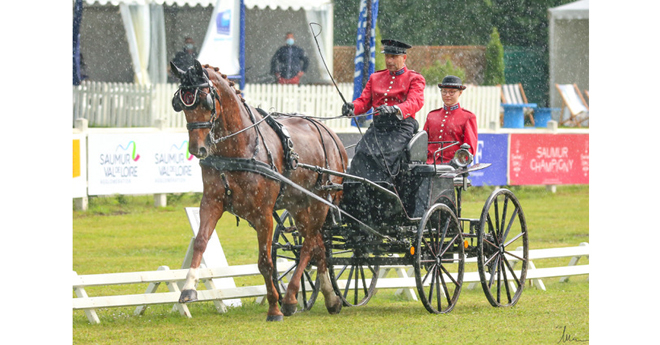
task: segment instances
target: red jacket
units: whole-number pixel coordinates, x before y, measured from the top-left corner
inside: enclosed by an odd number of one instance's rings
[[[404,66],[400,75],[396,75],[386,70],[381,70],[373,73],[370,77],[360,97],[352,101],[355,107],[354,112],[357,115],[365,113],[371,108],[375,108],[381,105],[397,105],[400,109],[404,119],[410,117],[415,118],[415,113],[422,108],[424,101],[425,78],[417,72],[408,69]]]
[[[457,104],[450,109],[445,107],[431,111],[428,115],[423,129],[428,133],[428,141],[457,141],[460,143],[442,151],[442,163],[449,163],[454,156],[455,152],[459,149],[461,144],[466,143],[470,145],[470,152],[474,155],[476,151],[478,138],[476,116],[471,112],[462,108]],[[427,164],[433,164],[433,153],[442,145],[438,144],[428,144],[427,160]],[[436,162],[440,163],[440,153],[436,158]],[[447,146],[449,144],[444,144],[443,147]]]

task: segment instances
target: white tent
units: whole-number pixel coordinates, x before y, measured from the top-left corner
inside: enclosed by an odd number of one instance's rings
[[[548,9],[549,23],[549,65],[550,107],[561,107],[561,98],[557,92],[554,84],[577,84],[580,90],[589,90],[589,0],[582,0],[553,8]]]
[[[314,27],[319,44],[328,68],[332,71],[333,23],[333,6],[331,0],[85,0],[85,7],[83,11],[81,33],[81,49],[91,79],[107,81],[128,81],[126,76],[130,75],[136,83],[144,84],[165,82],[167,78],[166,71],[168,63],[182,43],[184,35],[194,37],[197,44],[201,44],[200,57],[201,63],[218,64],[223,73],[254,80],[269,73],[270,59],[278,47],[283,44],[285,32],[291,31],[296,33],[296,44],[304,47],[310,58],[310,66],[303,82],[312,83],[329,82],[308,23],[313,22],[320,24],[322,29]],[[213,43],[208,29],[215,27],[215,13],[212,9],[219,4],[226,6],[228,2],[236,2],[242,11],[240,31],[241,35],[232,39],[241,39],[239,48],[231,52],[232,58],[240,61],[240,70],[235,71],[236,63],[227,64],[206,52]],[[201,61],[206,56],[210,61]]]

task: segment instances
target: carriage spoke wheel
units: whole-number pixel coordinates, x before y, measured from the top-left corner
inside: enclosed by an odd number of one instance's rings
[[[417,288],[422,303],[429,312],[437,314],[450,312],[456,306],[461,290],[463,281],[465,257],[462,235],[457,218],[452,210],[444,204],[435,204],[425,215],[419,227],[413,255],[414,259],[413,263]]]
[[[334,291],[341,298],[343,305],[348,307],[365,305],[371,298],[374,294],[379,272],[379,265],[370,262],[368,253],[363,253],[359,250],[349,250],[333,251],[332,249],[328,251],[328,270]],[[340,264],[332,265],[333,257],[344,261]]]
[[[498,189],[492,193],[484,206],[480,219],[478,234],[478,252],[477,259],[480,278],[485,295],[492,306],[511,306],[516,304],[520,297],[524,288],[528,264],[528,235],[524,213],[518,200],[511,191],[504,189]]]
[[[279,296],[279,300],[280,306],[286,291],[290,278],[298,266],[303,239],[295,228],[295,223],[288,211],[284,211],[277,222],[274,234],[271,253],[274,267],[273,276],[273,281]],[[316,270],[310,262],[305,269],[297,298],[304,311],[310,310],[315,302],[319,292],[320,287]],[[279,273],[277,268],[278,260],[284,259],[296,262],[293,266],[283,272]]]

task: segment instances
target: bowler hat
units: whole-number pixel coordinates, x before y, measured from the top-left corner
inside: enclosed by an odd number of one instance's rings
[[[443,78],[442,82],[437,86],[440,88],[445,88],[454,89],[465,90],[466,86],[462,85],[462,82],[460,78],[456,76],[448,75],[447,76]]]
[[[381,42],[383,46],[383,51],[380,53],[395,55],[401,55],[406,54],[406,49],[413,47],[406,43],[399,41],[391,39],[382,39]]]

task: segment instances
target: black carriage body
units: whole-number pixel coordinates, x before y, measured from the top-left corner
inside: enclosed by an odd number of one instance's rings
[[[426,156],[428,139],[427,132],[419,131],[411,140],[405,150],[405,163],[396,179],[394,185],[388,182],[371,181],[345,178],[342,186],[343,196],[339,208],[383,235],[391,236],[395,241],[385,241],[381,238],[365,231],[357,223],[346,217],[338,224],[334,222],[326,222],[325,236],[336,247],[338,238],[342,244],[343,249],[357,249],[377,255],[384,254],[402,253],[408,255],[410,245],[416,236],[418,226],[426,212],[436,203],[446,204],[456,214],[457,209],[456,184],[461,177],[456,178],[452,173],[456,170],[450,165],[426,165]],[[392,257],[388,257],[387,264],[396,264],[388,261]]]
[[[381,275],[385,276],[391,267],[397,265],[410,265],[414,268],[417,291],[424,306],[430,313],[448,313],[455,307],[462,285],[466,257],[476,257],[482,287],[492,306],[510,306],[516,304],[523,290],[527,270],[528,246],[526,223],[520,204],[512,193],[504,188],[492,191],[479,219],[461,218],[461,194],[470,184],[467,177],[471,171],[482,169],[491,165],[482,163],[458,169],[448,165],[426,165],[427,135],[421,130],[411,141],[406,150],[406,161],[394,184],[386,182],[374,182],[359,177],[301,164],[304,168],[344,177],[343,185],[331,187],[343,190],[343,198],[337,208],[331,208],[323,228],[327,267],[333,287],[345,306],[365,305],[375,292],[376,282]],[[509,261],[513,257],[522,262],[521,271],[514,271]],[[277,249],[288,250],[289,244],[274,243]],[[523,247],[522,253],[515,254],[513,249]],[[313,292],[319,288],[317,276]],[[308,283],[312,283],[313,277],[307,277]],[[311,294],[309,307],[315,298]]]
[[[398,179],[397,187],[387,182],[376,182],[372,184],[359,181],[344,181],[343,186],[343,196],[340,208],[374,228],[381,228],[391,226],[416,224],[428,209],[435,203],[441,203],[445,204],[455,211],[456,207],[455,185],[453,177],[440,176],[445,173],[455,171],[451,166],[435,166],[422,164],[413,166],[402,174]]]

